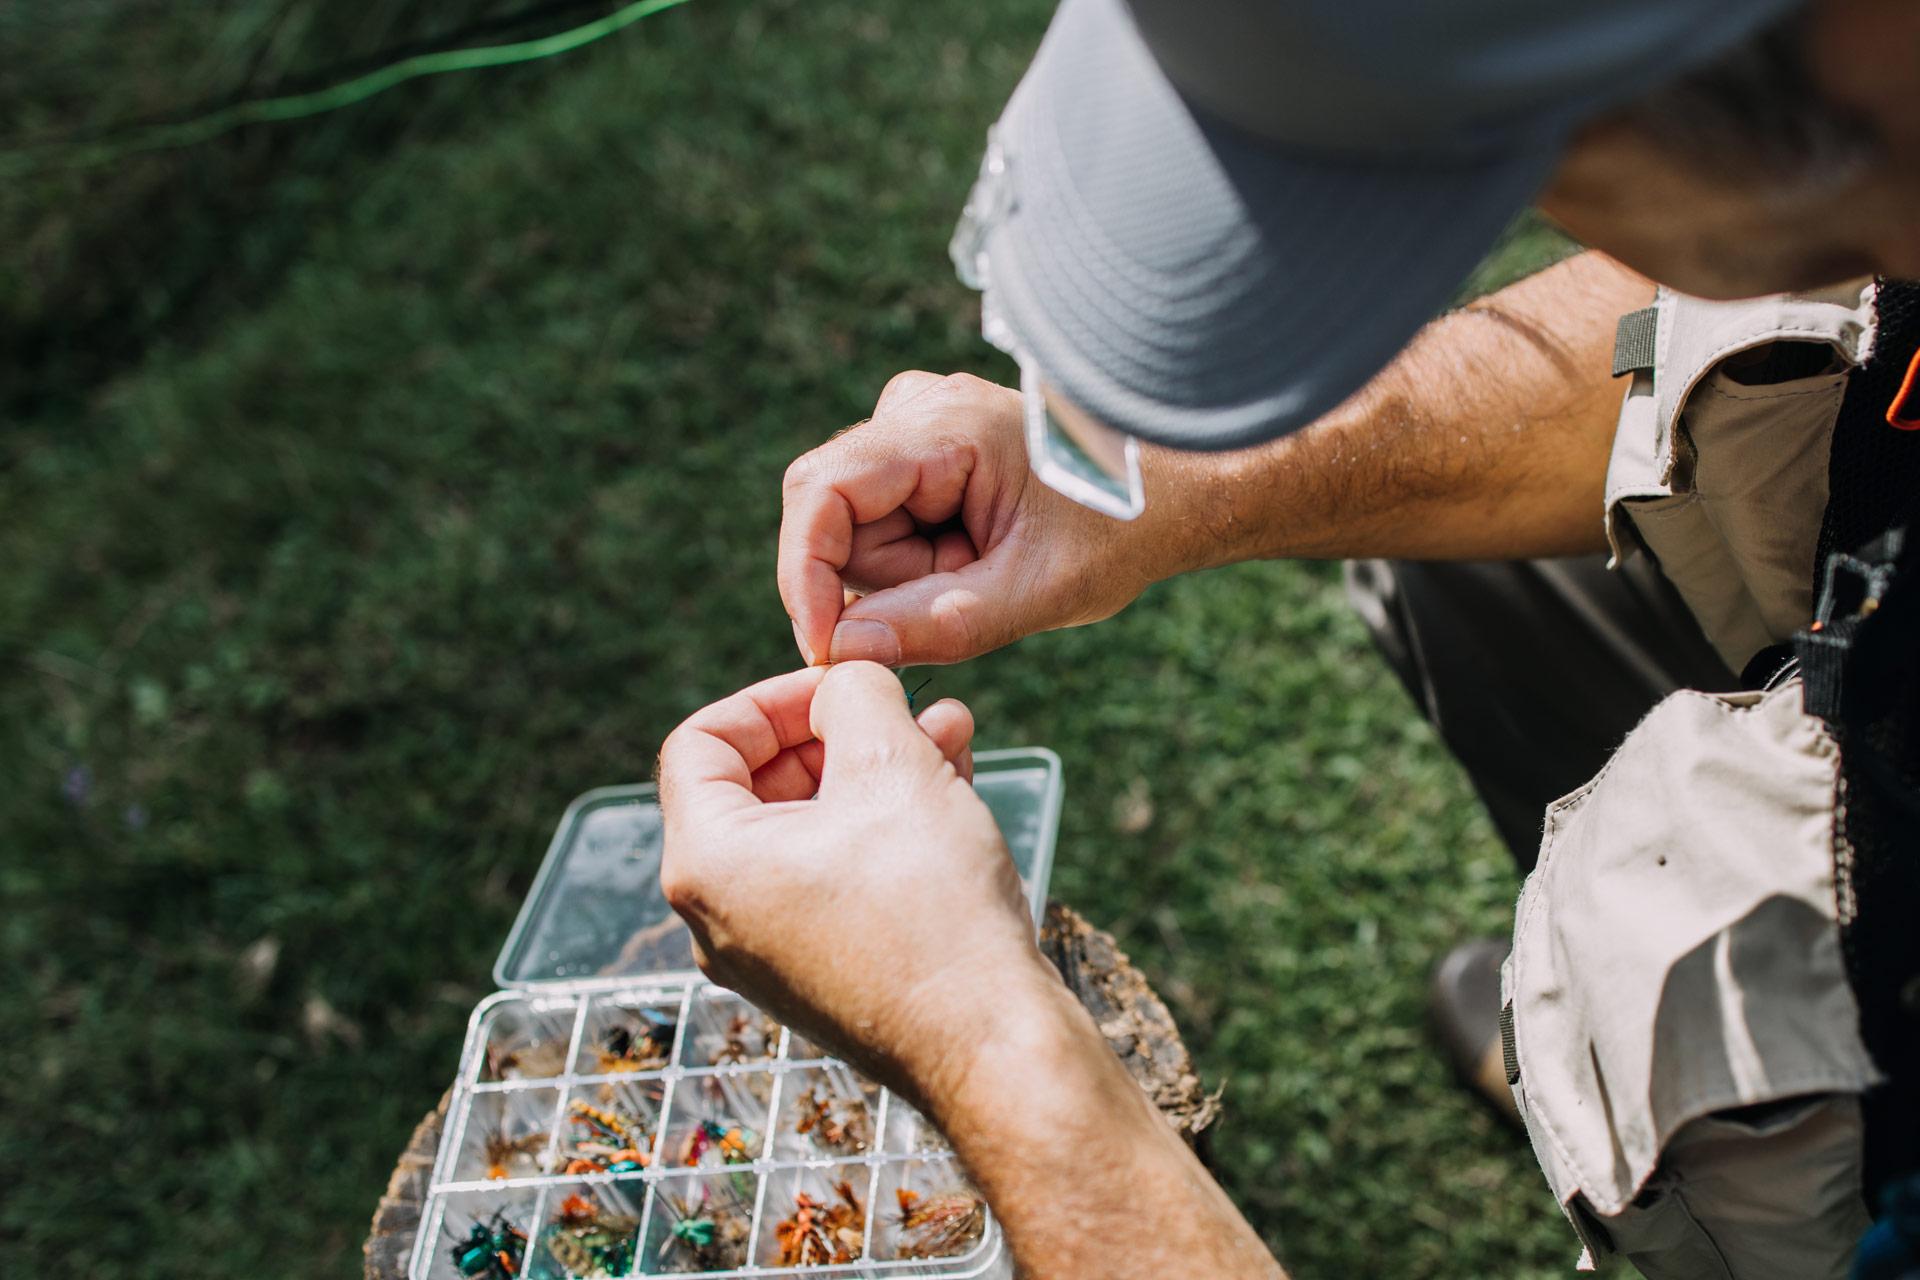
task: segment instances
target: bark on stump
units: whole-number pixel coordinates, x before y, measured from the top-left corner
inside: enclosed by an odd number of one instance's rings
[[[1206,1093],[1166,1006],[1108,933],[1094,927],[1067,906],[1050,901],[1041,933],[1042,948],[1099,1026],[1112,1049],[1175,1130],[1206,1160],[1210,1131],[1220,1112],[1218,1094]],[[416,1127],[396,1165],[374,1215],[370,1234],[363,1247],[365,1280],[404,1280],[449,1100],[446,1094]]]

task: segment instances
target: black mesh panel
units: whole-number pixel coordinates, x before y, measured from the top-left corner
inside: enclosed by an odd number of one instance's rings
[[[1920,1166],[1920,813],[1912,807],[1920,796],[1920,599],[1920,520],[1920,432],[1894,430],[1884,418],[1920,342],[1920,284],[1882,281],[1878,293],[1879,331],[1871,360],[1852,375],[1836,425],[1830,462],[1830,501],[1823,521],[1815,567],[1816,590],[1829,553],[1857,550],[1898,525],[1910,530],[1902,573],[1870,626],[1864,626],[1846,668],[1847,711],[1835,728],[1842,744],[1841,804],[1835,830],[1837,880],[1843,947],[1861,1010],[1865,1042],[1890,1081],[1867,1096],[1867,1182],[1870,1195],[1890,1179]]]

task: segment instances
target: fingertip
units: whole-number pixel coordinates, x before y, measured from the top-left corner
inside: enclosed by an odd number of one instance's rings
[[[866,695],[880,694],[890,699],[897,698],[904,706],[905,690],[896,672],[873,660],[855,658],[835,661],[825,669],[816,698],[830,690],[837,693],[854,689]]]
[[[954,572],[979,559],[978,551],[968,533],[960,529],[948,529],[935,536],[932,549],[932,571],[936,573]]]
[[[857,663],[887,667],[901,662],[902,646],[898,635],[889,623],[871,618],[843,619],[832,629],[828,647],[828,660],[837,666]]]
[[[962,702],[950,698],[940,700],[922,712],[917,721],[922,730],[939,750],[942,756],[970,781],[972,775],[971,742],[975,727],[971,711]]]
[[[961,717],[971,727],[973,720],[971,711],[967,704],[955,697],[944,696],[929,704],[923,711],[923,715],[937,713]]]
[[[810,766],[800,747],[784,751],[773,760],[753,772],[751,785],[755,797],[763,803],[777,803],[808,799],[816,793],[818,784],[818,763]]]
[[[792,489],[785,495],[775,574],[780,597],[794,626],[796,645],[809,666],[821,662],[843,607],[840,573],[849,553],[854,520],[851,510],[838,494],[803,485]]]
[[[815,655],[815,650],[810,644],[798,620],[793,620],[791,624],[794,640],[806,667],[810,668],[820,665]]]
[[[824,744],[817,737],[795,749],[795,754],[814,781],[816,788],[824,768]]]
[[[829,645],[844,608],[839,578],[835,576],[816,584],[818,589],[791,611],[796,646],[805,664],[810,667],[824,666],[829,659]]]
[[[975,723],[970,709],[957,699],[943,698],[924,709],[917,718],[922,730],[942,745],[944,754],[953,756],[961,746],[970,741],[975,729]]]
[[[814,737],[828,741],[828,721],[858,705],[862,718],[873,716],[877,712],[891,713],[895,709],[907,713],[905,690],[895,673],[879,663],[863,660],[833,661],[825,669],[810,710],[810,722]]]

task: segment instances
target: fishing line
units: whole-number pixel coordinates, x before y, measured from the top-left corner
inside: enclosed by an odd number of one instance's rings
[[[331,86],[311,91],[240,102],[189,120],[139,127],[124,136],[61,149],[58,144],[0,152],[0,177],[17,177],[42,169],[94,167],[128,155],[197,145],[249,124],[282,122],[315,116],[355,104],[408,81],[434,75],[525,63],[572,51],[605,38],[646,17],[687,2],[683,0],[635,0],[601,18],[548,36],[498,45],[436,51],[414,55]]]

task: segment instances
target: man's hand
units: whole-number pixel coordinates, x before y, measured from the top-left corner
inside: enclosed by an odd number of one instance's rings
[[[1140,539],[1143,530],[1084,509],[1038,481],[1027,464],[1019,392],[965,375],[944,377],[916,371],[897,374],[884,389],[871,419],[797,459],[785,476],[777,577],[802,655],[809,664],[864,659],[892,666],[963,661],[1033,633],[1102,620],[1123,608],[1155,579],[1154,560],[1166,544]],[[864,596],[847,604],[848,591]]]
[[[693,932],[702,969],[911,1097],[920,1098],[986,1039],[1025,992],[1056,984],[1038,951],[1021,885],[991,814],[970,786],[972,719],[962,704],[948,699],[928,708],[915,723],[896,676],[869,662],[793,672],[758,684],[694,715],[668,738],[660,758],[661,802],[665,816],[664,893]]]
[[[860,662],[775,677],[697,713],[670,736],[660,756],[664,893],[692,930],[701,966],[709,975],[839,1052],[934,1117],[1001,1220],[1024,1275],[1131,1280],[1178,1274],[1233,1279],[1282,1275],[1255,1236],[1119,1063],[1088,1016],[1041,957],[1018,879],[990,814],[969,785],[972,718],[958,702],[940,702],[913,720],[897,678],[877,665]],[[1061,1150],[1095,1157],[1062,1162]]]
[[[886,387],[870,419],[796,460],[785,477],[777,582],[808,665],[860,658],[892,665],[961,661],[1040,631],[1098,621],[1120,611],[1154,581],[1182,572],[1253,558],[1511,559],[1576,554],[1605,548],[1600,505],[1621,390],[1609,377],[1615,320],[1651,297],[1651,283],[1599,255],[1589,252],[1436,321],[1373,382],[1315,425],[1262,447],[1212,455],[1143,448],[1147,509],[1135,522],[1118,522],[1081,507],[1042,484],[1028,467],[1017,392],[962,375],[900,373]]]

